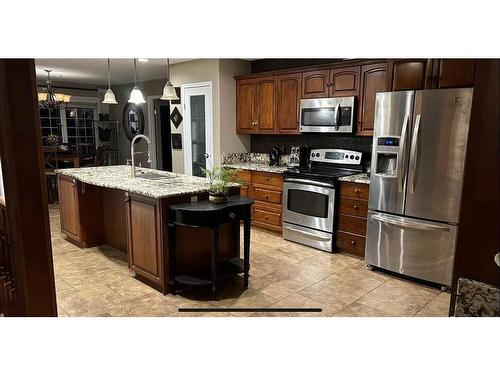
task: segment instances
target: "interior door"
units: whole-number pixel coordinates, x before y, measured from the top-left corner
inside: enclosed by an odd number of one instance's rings
[[[375,121],[372,154],[369,201],[369,209],[398,214],[403,214],[404,208],[406,173],[408,165],[409,143],[413,105],[414,91],[401,91],[389,93],[377,93],[375,101]],[[379,145],[385,138],[397,140],[398,145],[392,146]],[[390,167],[393,173],[387,173]]]
[[[213,166],[213,146],[212,103],[212,89],[211,83],[206,84],[182,85],[182,98],[185,117],[184,124],[184,166],[185,164],[184,174],[203,177],[202,168],[210,170]]]
[[[469,88],[463,89],[429,90],[416,91],[414,117],[410,154],[405,211],[407,216],[452,223],[458,223],[462,187],[463,175],[473,90]]]
[[[153,160],[155,169],[168,171],[172,171],[172,157],[171,136],[170,113],[170,108],[169,101],[164,101],[156,98],[153,103],[154,108],[153,109],[155,132],[154,130],[155,138],[154,153],[155,157]]]

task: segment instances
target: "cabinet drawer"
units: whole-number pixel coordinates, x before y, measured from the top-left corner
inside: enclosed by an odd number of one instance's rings
[[[253,213],[253,217],[252,217],[254,222],[263,223],[269,225],[270,225],[281,228],[281,213],[268,211],[266,210],[261,206],[255,206],[254,209]]]
[[[363,200],[346,198],[341,198],[339,204],[339,213],[344,214],[356,216],[366,218],[367,214],[367,210],[368,202]]]
[[[342,182],[340,188],[340,197],[355,198],[361,199],[368,200],[369,190],[369,184],[362,184],[347,182]]]
[[[337,234],[337,247],[342,251],[359,257],[364,258],[365,254],[365,237],[339,231]]]
[[[234,172],[232,180],[238,183],[242,184],[246,184],[251,182],[251,171],[247,170],[236,170]]]
[[[252,175],[252,182],[254,183],[267,185],[271,186],[275,186],[281,188],[283,184],[283,179],[281,175],[272,173],[257,172],[253,172]]]
[[[270,190],[254,186],[253,189],[253,198],[258,201],[275,203],[276,204],[281,204],[281,200],[282,192],[280,191],[274,190]]]
[[[341,231],[349,232],[361,235],[366,237],[366,230],[367,220],[363,218],[356,217],[344,215],[339,215],[338,226],[338,230]]]

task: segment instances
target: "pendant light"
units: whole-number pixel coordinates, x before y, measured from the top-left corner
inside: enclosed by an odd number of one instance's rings
[[[159,99],[164,100],[179,100],[179,99],[175,91],[175,89],[169,79],[169,60],[167,57],[167,81],[163,89],[163,94],[161,98]]]
[[[110,60],[108,57],[107,61],[108,83],[108,89],[105,94],[104,97],[103,104],[118,104],[115,98],[115,96],[113,92],[110,87]]]
[[[128,101],[129,102],[136,104],[141,104],[145,103],[145,101],[142,93],[137,84],[136,64],[137,62],[135,58],[134,59],[134,81],[135,85],[130,94],[130,97]]]

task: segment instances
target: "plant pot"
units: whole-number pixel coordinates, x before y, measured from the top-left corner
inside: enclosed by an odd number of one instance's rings
[[[209,193],[209,201],[216,204],[225,203],[227,200],[227,196],[222,193],[217,193],[215,194]]]

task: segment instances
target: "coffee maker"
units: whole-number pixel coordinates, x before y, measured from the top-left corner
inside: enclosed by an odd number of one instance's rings
[[[295,146],[291,148],[290,157],[288,165],[291,168],[297,168],[302,169],[307,168],[309,164],[310,150],[311,150],[309,146]]]

